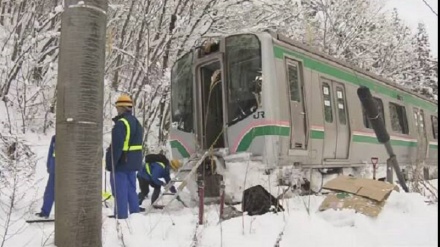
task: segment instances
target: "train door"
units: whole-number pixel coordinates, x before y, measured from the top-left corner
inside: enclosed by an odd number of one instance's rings
[[[322,89],[324,109],[324,142],[323,159],[348,159],[350,140],[350,130],[344,85],[340,83],[324,79],[322,82]]]
[[[303,86],[300,71],[299,63],[290,59],[286,60],[287,73],[287,77],[289,88],[288,92],[290,100],[291,130],[291,140],[290,149],[306,149],[307,134],[306,118],[304,102]]]
[[[418,146],[417,154],[417,158],[419,162],[423,161],[427,158],[428,146],[428,142],[425,124],[424,115],[423,109],[415,108],[413,108],[414,121],[415,123],[417,136]]]
[[[221,61],[220,59],[215,59],[198,65],[196,70],[198,80],[197,87],[199,99],[198,100],[199,103],[197,107],[198,111],[198,128],[197,126],[198,138],[202,149],[206,150],[210,148],[223,148],[225,144],[223,127],[224,125],[224,107],[222,77],[223,79]]]

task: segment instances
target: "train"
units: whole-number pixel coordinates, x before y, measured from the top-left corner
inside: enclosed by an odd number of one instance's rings
[[[363,167],[375,160],[383,165],[389,157],[387,151],[378,140],[356,91],[362,86],[369,88],[378,108],[379,113],[390,136],[390,142],[400,166],[404,168],[422,162],[428,166],[429,177],[437,176],[438,152],[438,103],[402,87],[393,82],[325,54],[310,46],[303,44],[281,34],[269,31],[255,33],[240,33],[207,37],[203,43],[182,56],[174,63],[171,73],[171,120],[169,140],[173,159],[186,159],[204,150],[223,150],[228,155],[248,154],[253,159],[263,162],[268,170],[289,166],[301,169],[337,169]]]

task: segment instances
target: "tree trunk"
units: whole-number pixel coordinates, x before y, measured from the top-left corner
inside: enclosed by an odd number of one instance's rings
[[[73,246],[102,246],[101,229],[101,222],[102,212],[101,207],[102,165],[103,91],[104,79],[105,45],[107,0],[83,0],[82,6],[78,6],[79,0],[66,0],[62,20],[57,92],[56,144],[55,215],[55,243],[58,247]]]

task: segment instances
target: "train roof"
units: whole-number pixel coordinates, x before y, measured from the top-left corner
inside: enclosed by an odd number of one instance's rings
[[[387,85],[395,88],[412,95],[421,99],[437,105],[437,102],[422,95],[405,88],[390,80],[367,71],[359,67],[348,64],[348,63],[319,51],[311,46],[301,43],[290,38],[284,35],[271,31],[266,31],[268,33],[275,39],[293,46],[301,49],[330,61],[353,70],[354,71],[363,75],[369,77]]]

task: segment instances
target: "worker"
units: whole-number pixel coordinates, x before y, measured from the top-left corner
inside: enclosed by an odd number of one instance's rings
[[[40,212],[36,214],[39,217],[44,218],[48,218],[51,212],[51,210],[53,206],[55,193],[54,188],[55,190],[55,136],[56,135],[52,136],[49,148],[47,160],[47,171],[49,175],[49,176],[45,190],[43,200],[43,204]]]
[[[136,172],[140,170],[142,166],[142,156],[143,128],[139,122],[132,113],[133,101],[127,94],[122,94],[117,100],[115,105],[118,115],[113,120],[115,124],[112,130],[112,138],[110,146],[107,150],[106,155],[106,170],[110,172],[110,183],[113,196],[115,199],[115,218],[120,219],[124,219],[128,218],[128,210],[130,214],[139,212],[139,208],[138,199],[136,191]]]
[[[168,159],[162,154],[150,154],[145,156],[145,164],[138,174],[138,178],[140,186],[141,191],[138,195],[139,199],[139,205],[141,205],[145,197],[148,197],[149,191],[149,186],[153,187],[154,189],[151,199],[151,205],[156,208],[159,208],[153,204],[159,196],[161,190],[161,186],[164,186],[170,182],[170,168],[176,171],[180,166],[180,162],[174,160],[170,163]],[[177,192],[174,186],[169,189],[173,193]],[[164,178],[165,182],[159,180]]]

